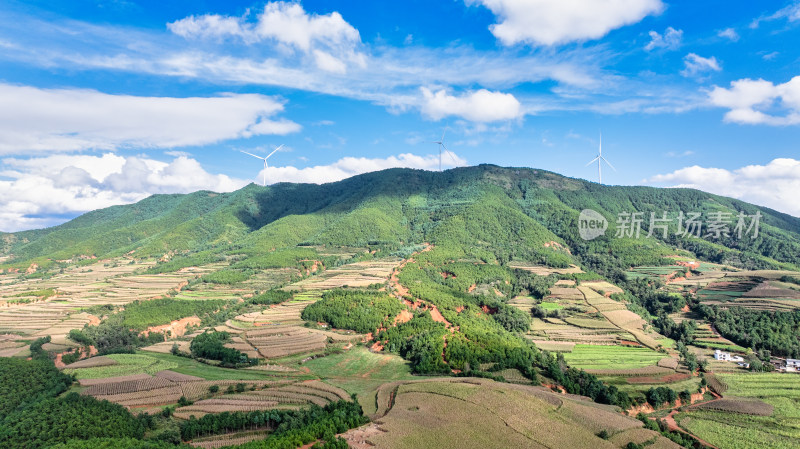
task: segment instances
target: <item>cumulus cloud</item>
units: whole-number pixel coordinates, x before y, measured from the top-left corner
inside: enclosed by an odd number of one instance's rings
[[[706,58],[690,52],[684,59],[685,69],[681,71],[681,75],[685,77],[695,77],[709,72],[720,71],[721,67],[715,57]]]
[[[764,80],[743,79],[731,82],[731,88],[725,88],[717,86],[709,93],[709,99],[712,105],[730,109],[723,118],[727,122],[744,124],[789,125],[800,124],[800,76],[796,76],[786,83],[776,85],[769,81]]]
[[[498,19],[499,23],[491,25],[489,30],[505,45],[513,45],[519,43],[526,43],[540,45],[553,45],[600,38],[612,30],[638,22],[648,15],[660,13],[664,7],[662,0],[464,0],[468,4],[481,4],[490,10]]]
[[[5,168],[0,174],[5,179],[0,180],[0,231],[13,231],[55,225],[64,221],[66,216],[73,216],[93,210],[114,205],[133,203],[155,193],[187,193],[205,189],[219,192],[232,191],[246,185],[248,181],[229,177],[225,175],[208,173],[196,160],[182,155],[167,162],[136,156],[126,157],[107,153],[99,156],[89,155],[57,155],[24,159],[18,158],[7,158],[3,160]]]
[[[308,14],[299,3],[278,1],[267,3],[255,21],[250,21],[250,10],[242,17],[234,17],[211,14],[187,17],[168,24],[168,29],[177,35],[190,39],[218,39],[232,37],[240,39],[247,45],[267,41],[277,45],[279,50],[298,51],[311,56],[319,69],[337,73],[345,73],[348,63],[364,66],[366,62],[365,56],[357,50],[361,44],[360,33],[337,12],[324,15]]]
[[[522,114],[521,104],[512,94],[490,91],[483,89],[466,93],[460,96],[451,95],[444,89],[434,92],[424,87],[420,89],[423,99],[421,110],[423,114],[435,120],[439,120],[449,116],[458,116],[474,122],[491,122],[519,118]]]
[[[0,83],[0,153],[19,153],[25,151],[53,150],[110,149],[121,147],[164,148],[208,144],[228,139],[270,134],[284,134],[299,131],[300,125],[284,119],[273,120],[269,118],[283,110],[283,103],[270,97],[253,94],[242,94],[200,98],[144,97],[105,94],[94,90],[68,89],[44,89]]]
[[[740,37],[739,35],[734,28],[727,28],[718,32],[718,36],[721,37],[726,38],[732,41],[738,41]]]
[[[645,51],[651,51],[658,48],[662,48],[668,50],[677,50],[680,46],[682,42],[683,32],[682,30],[677,30],[669,26],[665,31],[663,35],[655,31],[650,31],[649,33],[651,40],[645,47]]]
[[[778,158],[765,165],[752,165],[733,170],[695,166],[683,168],[668,174],[662,174],[649,178],[646,182],[670,186],[695,188],[717,194],[732,197],[756,204],[772,208],[779,211],[800,217],[800,198],[797,194],[800,189],[800,160],[788,158]]]
[[[323,165],[304,168],[297,168],[292,166],[280,167],[268,166],[265,173],[263,169],[259,174],[259,179],[265,174],[268,183],[287,182],[315,183],[319,184],[341,180],[359,174],[391,168],[411,168],[431,170],[439,168],[439,155],[430,155],[422,156],[409,153],[397,155],[386,158],[367,158],[345,157],[329,165]],[[448,152],[442,155],[442,167],[449,167],[466,165],[466,161],[457,155]]]

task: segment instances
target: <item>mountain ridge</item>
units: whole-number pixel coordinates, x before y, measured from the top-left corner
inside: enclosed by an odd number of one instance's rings
[[[111,257],[131,252],[142,258],[214,250],[252,251],[307,244],[354,246],[409,244],[461,235],[464,241],[493,239],[520,258],[518,243],[541,245],[540,238],[550,239],[588,256],[590,248],[629,254],[632,247],[648,248],[649,253],[656,253],[653,243],[689,250],[698,255],[755,267],[797,267],[800,261],[800,218],[737,200],[692,189],[665,189],[642,186],[606,186],[538,169],[481,165],[438,172],[398,168],[368,173],[327,184],[278,183],[265,188],[251,184],[231,193],[200,191],[187,194],[159,194],[130,205],[114,206],[89,212],[57,227],[3,234],[2,254],[11,257],[4,266],[21,268],[32,262],[44,267],[53,261],[82,257]],[[668,239],[615,239],[608,236],[616,230],[615,216],[623,212],[642,212],[644,217],[663,211],[673,213],[690,211],[762,214],[761,235],[754,239],[676,239],[672,227]],[[577,216],[582,209],[595,209],[609,221],[609,231],[598,240],[583,241],[577,237]],[[564,257],[537,248],[528,254],[558,264],[576,262],[576,257]],[[509,234],[502,229],[518,227]]]

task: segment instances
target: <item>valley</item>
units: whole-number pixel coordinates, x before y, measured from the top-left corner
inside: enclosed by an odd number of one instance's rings
[[[110,411],[130,419],[132,432],[113,438],[152,442],[157,447],[299,447],[315,443],[329,447],[486,447],[499,441],[507,447],[755,447],[759,439],[783,448],[799,437],[800,402],[794,393],[797,374],[771,372],[785,360],[800,357],[800,269],[794,248],[800,248],[799,220],[765,210],[765,225],[759,242],[720,242],[694,238],[581,240],[577,234],[577,211],[601,203],[609,217],[629,203],[646,211],[654,201],[751,211],[755,206],[695,191],[600,187],[541,171],[484,166],[438,173],[393,169],[327,185],[249,187],[231,194],[152,197],[136,205],[101,211],[50,230],[9,235],[0,281],[0,361],[47,365],[73,378],[49,398],[31,397],[22,401],[61,401],[69,407],[121,407]],[[82,441],[42,440],[40,447],[79,448]],[[27,419],[23,408],[7,412],[9,426]],[[717,350],[739,356],[745,365],[715,359]],[[202,208],[205,213],[178,218],[174,208]],[[13,434],[0,432],[0,442],[18,444]],[[16,367],[2,372],[12,387]]]

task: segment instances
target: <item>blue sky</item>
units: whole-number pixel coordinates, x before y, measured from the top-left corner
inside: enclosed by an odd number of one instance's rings
[[[604,154],[617,170],[604,169],[603,183],[694,187],[742,199],[800,216],[800,157],[800,1],[537,0],[365,1],[314,1],[294,2],[74,0],[67,2],[9,0],[0,5],[0,155],[0,230],[13,231],[57,224],[88,210],[136,201],[154,193],[234,190],[250,182],[327,182],[371,170],[397,166],[438,169],[437,140],[446,129],[444,167],[490,163],[507,166],[529,166],[596,181],[596,166],[585,166],[595,156],[602,131]],[[282,144],[285,150],[274,154],[264,174],[261,162],[239,151],[263,154]]]

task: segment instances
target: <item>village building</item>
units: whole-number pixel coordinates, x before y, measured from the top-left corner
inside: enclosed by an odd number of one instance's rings
[[[728,352],[724,352],[718,349],[714,353],[714,357],[716,360],[723,361],[735,362],[739,363],[744,362],[743,357],[734,355]]]

